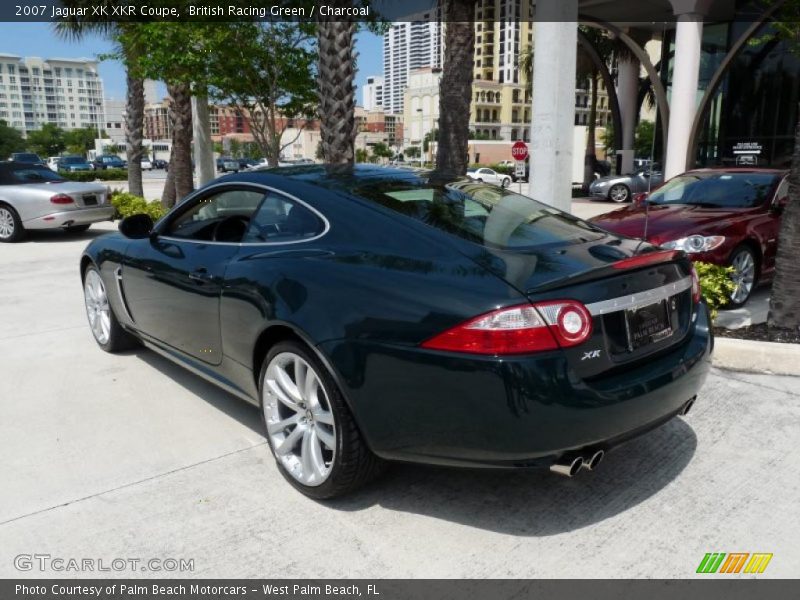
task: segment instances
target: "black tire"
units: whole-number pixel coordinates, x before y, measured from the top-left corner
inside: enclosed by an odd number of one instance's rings
[[[759,264],[758,259],[751,247],[747,245],[740,245],[735,248],[731,254],[729,261],[729,265],[738,271],[737,264],[741,265],[742,261],[749,262],[752,267],[752,272],[749,289],[743,295],[739,294],[738,284],[733,296],[731,297],[726,305],[727,308],[737,308],[744,305],[748,300],[758,285],[759,271]],[[731,274],[735,282],[741,273]],[[743,282],[747,281],[750,277],[749,275],[743,278]]]
[[[19,216],[14,208],[6,204],[0,203],[0,219],[6,226],[10,225],[11,229],[10,233],[3,234],[3,232],[0,232],[0,243],[13,243],[21,241],[25,236],[26,233]]]
[[[477,181],[477,182],[482,183],[483,183],[483,182],[482,178],[478,178]]]
[[[91,226],[91,224],[83,224],[81,225],[76,225],[65,228],[66,233],[82,233],[87,231]]]
[[[503,178],[501,181],[501,188],[504,189],[508,187],[510,185],[511,181],[511,180],[507,178]]]
[[[328,499],[351,493],[375,478],[385,469],[386,463],[371,452],[367,446],[351,413],[339,389],[332,376],[313,352],[309,351],[305,345],[296,341],[288,340],[275,344],[269,351],[262,364],[259,377],[259,390],[262,422],[270,448],[276,460],[276,464],[282,476],[296,489],[308,497],[318,500]],[[283,353],[292,353],[300,357],[313,368],[322,385],[327,402],[334,417],[335,451],[330,473],[320,485],[305,485],[288,472],[276,453],[271,436],[267,428],[267,418],[264,403],[265,378],[268,366],[273,358]]]
[[[631,195],[630,188],[624,184],[615,184],[610,187],[608,194],[608,199],[615,202],[620,203],[626,202],[631,199]],[[613,193],[616,189],[619,193]]]
[[[92,322],[89,316],[89,310],[87,305],[87,318],[90,324],[90,329],[95,340],[99,347],[105,351],[110,353],[114,353],[135,348],[141,345],[140,341],[133,335],[124,329],[120,324],[112,308],[109,303],[108,309],[109,317],[109,328],[108,339],[105,341],[101,341],[92,329]],[[85,302],[86,304],[86,282],[92,272],[96,273],[102,282],[103,279],[95,265],[91,264],[85,269],[83,277]]]

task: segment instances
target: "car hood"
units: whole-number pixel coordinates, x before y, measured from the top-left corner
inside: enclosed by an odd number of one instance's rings
[[[650,205],[647,209],[643,207],[630,206],[591,218],[589,221],[598,226],[611,232],[630,237],[640,238],[644,235],[645,219],[647,219],[647,240],[657,244],[698,233],[703,233],[710,228],[717,231],[747,209],[706,208],[694,205]]]
[[[616,182],[623,182],[629,180],[633,175],[610,175],[597,178],[592,183],[593,185],[609,183]]]

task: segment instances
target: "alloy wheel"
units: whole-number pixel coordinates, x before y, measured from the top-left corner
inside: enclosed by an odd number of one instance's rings
[[[263,391],[263,407],[268,435],[275,455],[289,474],[302,484],[308,486],[320,486],[331,473],[336,457],[336,436],[335,421],[328,397],[319,375],[307,361],[293,352],[281,352],[269,362],[265,373]]]
[[[0,207],[0,239],[9,239],[14,235],[15,227],[15,222],[14,217],[11,213],[10,210],[4,207]]]
[[[104,345],[109,342],[111,331],[111,314],[105,287],[103,282],[98,272],[94,268],[87,271],[84,284],[85,306],[91,330],[96,340],[99,344]]]
[[[630,193],[628,189],[625,185],[619,184],[611,187],[609,191],[609,197],[615,202],[619,202],[619,203],[627,201]]]
[[[749,297],[754,286],[756,273],[755,259],[749,250],[742,250],[733,257],[731,264],[735,271],[730,275],[735,285],[735,288],[731,295],[731,300],[736,304],[743,304]]]

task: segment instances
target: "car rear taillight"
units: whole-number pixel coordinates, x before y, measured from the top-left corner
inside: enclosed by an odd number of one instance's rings
[[[591,316],[586,308],[579,302],[571,300],[559,300],[510,307],[493,311],[469,320],[429,339],[421,344],[423,348],[475,354],[494,355],[524,354],[574,346],[584,342],[591,334],[593,325]]]
[[[59,204],[61,205],[74,203],[74,199],[69,196],[65,194],[58,194],[50,197],[50,202],[54,204]]]
[[[694,303],[696,304],[700,302],[702,293],[699,280],[699,277],[695,268],[693,264],[691,267],[692,289],[692,298]]]

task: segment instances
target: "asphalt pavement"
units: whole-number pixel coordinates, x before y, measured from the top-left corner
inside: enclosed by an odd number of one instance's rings
[[[193,569],[165,574],[189,577],[572,577],[691,577],[707,552],[766,552],[774,555],[762,577],[796,577],[800,570],[800,461],[796,458],[800,428],[800,379],[714,370],[691,413],[611,452],[597,471],[566,480],[547,472],[469,471],[398,465],[360,493],[332,502],[316,502],[299,495],[279,475],[264,440],[257,410],[144,349],[110,356],[95,346],[86,322],[77,267],[85,243],[114,226],[106,223],[74,237],[60,232],[32,234],[28,242],[0,246],[0,528],[0,577],[162,576],[166,573],[134,567],[102,573],[91,571],[17,570],[14,557],[37,554],[68,560],[167,559],[193,560]]]

